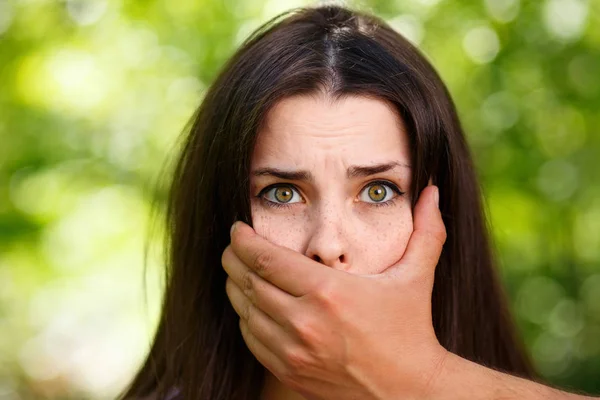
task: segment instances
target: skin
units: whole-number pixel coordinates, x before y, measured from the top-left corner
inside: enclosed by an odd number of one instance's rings
[[[447,352],[437,341],[431,321],[431,295],[435,269],[445,238],[445,230],[437,204],[437,187],[429,186],[420,195],[414,211],[414,228],[405,252],[400,261],[378,274],[354,274],[328,267],[302,254],[264,239],[246,224],[238,222],[232,232],[231,243],[223,252],[222,263],[228,275],[226,290],[232,305],[240,317],[240,331],[249,349],[264,366],[286,387],[308,399],[426,399],[438,370],[443,365]],[[280,391],[269,392],[268,383],[263,398],[285,398]]]
[[[307,96],[284,99],[271,109],[267,116],[265,127],[259,132],[251,164],[251,204],[253,225],[257,233],[274,243],[296,251],[335,269],[355,273],[378,273],[399,260],[404,252],[413,227],[409,195],[397,195],[390,187],[385,186],[385,196],[379,192],[368,194],[382,188],[382,184],[366,186],[377,180],[388,181],[405,193],[411,184],[410,155],[407,136],[402,122],[384,101],[355,96],[333,103],[322,95],[315,99]],[[366,176],[347,177],[347,171],[352,166],[370,166],[391,162],[399,164],[388,171]],[[258,171],[272,168],[287,171],[306,171],[314,177],[313,181],[283,179],[269,174],[255,175]],[[260,191],[275,184],[283,184],[279,190],[270,190],[259,197]],[[272,203],[283,204],[286,208],[273,208]]]
[[[398,196],[392,206],[376,208],[362,189],[375,179],[390,180],[404,190],[410,186],[410,168],[403,167],[359,179],[347,179],[346,172],[351,165],[365,165],[393,161],[409,165],[406,135],[401,122],[386,103],[372,99],[352,97],[333,104],[323,97],[297,97],[282,101],[271,112],[253,155],[251,183],[253,228],[239,221],[232,228],[231,243],[223,252],[222,263],[228,275],[226,290],[233,307],[240,317],[240,329],[246,345],[268,371],[262,399],[340,399],[543,399],[584,398],[485,368],[446,351],[438,342],[432,327],[431,298],[435,270],[446,235],[438,204],[438,189],[431,185],[421,191],[413,215],[406,195]],[[304,170],[313,174],[313,182],[290,180],[265,175],[255,176],[254,172],[264,168]],[[271,208],[258,194],[272,183],[285,183],[288,190],[266,196],[270,200],[292,199],[288,208]],[[290,184],[299,190],[292,195]]]
[[[298,96],[282,100],[267,115],[265,127],[259,133],[251,164],[251,198],[253,226],[258,234],[274,243],[296,251],[320,262],[329,267],[352,273],[379,273],[400,259],[406,248],[412,229],[412,215],[409,196],[397,194],[390,186],[367,184],[376,180],[387,180],[403,192],[407,192],[411,181],[408,139],[403,122],[387,103],[379,100],[353,96],[334,103],[322,95],[318,97]],[[292,391],[268,373],[264,395],[264,399],[302,399],[300,395]],[[347,177],[347,171],[352,165],[369,166],[391,162],[399,164],[388,171],[366,176]],[[268,169],[309,172],[314,179],[286,179],[266,173]],[[270,202],[282,203],[285,207],[274,208]],[[268,189],[275,184],[289,184],[278,188]],[[385,195],[375,191],[385,189]]]

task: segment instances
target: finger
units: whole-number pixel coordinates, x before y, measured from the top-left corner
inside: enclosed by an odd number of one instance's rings
[[[293,342],[291,338],[291,334],[261,310],[253,305],[244,295],[239,287],[228,278],[226,286],[227,292],[233,307],[238,315],[245,321],[253,335],[255,336],[275,353],[280,353],[274,350]]]
[[[297,342],[290,330],[285,329],[263,312],[249,303],[247,307],[243,307],[240,318],[244,320],[253,336],[257,338],[262,343],[274,354],[284,360],[285,353],[285,349],[292,347]],[[243,293],[234,283],[230,283],[228,290],[232,297],[236,298],[243,297]]]
[[[274,375],[278,377],[285,375],[286,368],[282,360],[281,360],[251,333],[247,324],[244,319],[240,319],[239,325],[242,336],[246,345],[260,363]]]
[[[414,211],[413,224],[414,228],[408,243],[407,248],[402,258],[396,264],[385,271],[386,274],[395,274],[402,273],[403,275],[409,272],[433,274],[439,260],[446,238],[446,231],[438,204],[437,196],[439,196],[437,187],[433,185],[429,185],[423,190],[420,195]]]
[[[288,293],[298,297],[314,291],[323,282],[329,280],[334,270],[314,261],[300,253],[284,247],[276,245],[261,237],[249,226],[238,220],[232,233],[231,245],[235,253],[242,262],[262,278]]]
[[[226,286],[227,293],[234,308],[240,317],[247,319],[247,309],[252,305],[266,314],[279,325],[286,329],[291,326],[287,316],[292,315],[293,306],[298,306],[293,302],[296,298],[282,291],[251,272],[247,274],[254,277],[249,279],[245,279],[244,282],[252,281],[250,290],[241,287],[231,276],[227,279]]]

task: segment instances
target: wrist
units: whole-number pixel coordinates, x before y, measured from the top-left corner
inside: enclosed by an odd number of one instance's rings
[[[421,399],[432,400],[457,400],[461,399],[488,400],[496,399],[517,400],[547,400],[551,399],[564,400],[575,398],[582,398],[526,379],[503,373],[468,360],[448,351],[443,360],[438,366],[436,374],[432,376]]]
[[[388,360],[387,367],[382,369],[385,373],[377,374],[379,382],[376,386],[379,390],[373,391],[375,399],[390,400],[395,400],[400,398],[413,400],[434,399],[430,394],[437,392],[440,377],[445,375],[443,371],[446,367],[446,364],[452,354],[440,345],[428,346],[423,349],[416,350],[410,354],[406,354],[402,357],[397,355],[386,359]],[[411,354],[418,354],[418,357],[411,356]],[[405,360],[411,360],[407,364]]]
[[[435,374],[431,376],[425,388],[424,395],[420,398],[432,400],[455,400],[468,398],[475,399],[490,399],[494,398],[493,385],[493,379],[492,375],[495,371],[486,368],[480,365],[463,358],[451,352],[444,349],[443,358],[441,358],[435,370]]]
[[[418,398],[423,399],[438,399],[441,392],[439,387],[443,385],[441,382],[446,379],[444,377],[448,374],[448,370],[454,368],[453,366],[449,364],[458,362],[452,357],[453,354],[440,345],[436,352],[432,364],[433,366],[431,370],[425,378]]]

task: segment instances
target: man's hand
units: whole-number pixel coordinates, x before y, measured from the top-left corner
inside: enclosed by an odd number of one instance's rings
[[[431,297],[435,271],[446,237],[446,232],[438,207],[438,189],[429,185],[421,194],[414,212],[414,228],[405,253],[401,260],[378,275],[357,275],[329,268],[299,253],[272,243],[259,236],[246,224],[237,222],[232,230],[231,243],[223,253],[222,264],[229,276],[226,286],[227,295],[240,318],[240,328],[246,344],[259,361],[287,386],[310,399],[389,399],[422,397],[448,352],[438,343],[432,326]]]

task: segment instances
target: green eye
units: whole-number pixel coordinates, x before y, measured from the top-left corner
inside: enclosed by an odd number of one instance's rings
[[[301,203],[302,201],[301,196],[295,187],[291,185],[279,184],[277,185],[273,185],[264,189],[258,196],[261,197],[266,201],[267,201],[269,205],[280,206],[296,203]]]
[[[280,202],[286,203],[290,201],[291,200],[293,196],[293,192],[291,188],[287,187],[278,187],[274,189],[274,195],[276,199]]]
[[[387,192],[384,185],[383,185],[377,184],[379,185],[373,185],[369,187],[368,194],[369,198],[376,202],[380,202],[383,201],[386,196]]]
[[[394,184],[387,181],[374,181],[364,187],[359,196],[360,201],[376,206],[392,205],[396,197],[405,194]],[[295,203],[303,203],[303,198],[295,186],[288,184],[274,184],[262,190],[257,196],[265,201],[269,206],[276,207],[287,207]]]
[[[396,197],[403,194],[398,187],[390,182],[382,181],[376,181],[368,184],[361,192],[359,199],[364,202],[376,205],[382,204],[386,204],[390,202]]]

